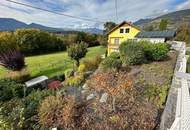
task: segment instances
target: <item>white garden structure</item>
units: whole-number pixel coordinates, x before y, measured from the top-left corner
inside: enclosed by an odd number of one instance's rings
[[[187,56],[185,55],[186,53],[186,47],[185,43],[181,43],[183,42],[176,44],[176,47],[178,47],[179,53],[178,62],[179,66],[177,70],[174,74],[174,76],[173,81],[177,84],[179,84],[179,88],[177,88],[177,99],[176,108],[175,119],[170,129],[167,130],[190,130],[190,102],[189,87],[188,80],[190,80],[190,74],[187,74],[186,72]]]

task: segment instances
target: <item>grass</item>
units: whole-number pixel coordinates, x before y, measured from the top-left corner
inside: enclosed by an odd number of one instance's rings
[[[52,77],[58,75],[63,74],[66,69],[72,68],[73,64],[73,62],[68,56],[66,51],[62,52],[52,54],[42,55],[36,56],[26,57],[25,61],[26,61],[27,68],[33,78],[34,77],[41,75],[45,75],[49,77]],[[101,46],[96,46],[98,47],[94,47],[88,48],[88,52],[85,58],[84,58],[81,60],[95,57],[98,55],[101,55],[105,53],[106,48],[105,48]],[[6,75],[9,71],[2,67],[0,67],[0,78],[2,78],[6,76]]]

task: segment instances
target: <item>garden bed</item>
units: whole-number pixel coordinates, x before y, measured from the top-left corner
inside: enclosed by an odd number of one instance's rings
[[[163,61],[157,62],[153,62],[141,65],[131,66],[128,68],[124,68],[119,71],[108,71],[104,72],[101,70],[96,71],[90,78],[87,83],[89,89],[83,94],[88,98],[93,93],[95,96],[90,102],[88,108],[94,110],[92,114],[86,114],[87,118],[92,121],[91,124],[94,124],[88,128],[108,129],[110,130],[114,129],[125,130],[133,130],[131,129],[140,130],[149,130],[158,129],[160,121],[161,114],[165,106],[166,99],[171,82],[176,61],[177,56],[177,52],[173,51],[170,51],[167,58]],[[109,91],[109,87],[126,87],[126,91],[117,93],[115,89]],[[102,97],[104,93],[108,93],[108,96],[106,102],[100,102]],[[113,103],[113,91],[115,95],[115,110],[112,109]],[[132,85],[128,84],[132,83]]]

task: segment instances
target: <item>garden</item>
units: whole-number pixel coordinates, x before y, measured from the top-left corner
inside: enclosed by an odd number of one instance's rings
[[[119,49],[119,53],[113,53],[104,59],[100,56],[106,52],[105,47],[100,46],[88,48],[89,45],[83,40],[78,40],[78,42],[66,46],[66,51],[62,52],[37,56],[31,56],[26,58],[26,62],[22,51],[31,42],[22,42],[16,37],[17,40],[13,39],[12,34],[7,33],[1,38],[0,36],[0,47],[5,49],[0,52],[0,60],[1,64],[4,68],[0,70],[1,74],[6,74],[8,69],[13,77],[5,76],[0,81],[0,128],[7,130],[13,129],[16,130],[29,130],[50,129],[54,128],[70,130],[92,130],[96,129],[101,130],[112,130],[116,129],[121,130],[151,130],[159,128],[159,120],[165,104],[168,90],[170,85],[177,56],[177,51],[170,50],[170,46],[164,43],[153,44],[146,41],[134,42],[136,41],[128,41],[121,44]],[[23,93],[24,81],[29,78],[42,75],[46,75],[52,78],[47,83],[47,87],[43,88],[40,84],[27,90],[25,96]],[[20,39],[26,40],[31,38],[24,34]],[[54,78],[58,75],[63,75],[63,79]],[[27,44],[24,46],[20,45]],[[18,75],[14,73],[19,73]]]

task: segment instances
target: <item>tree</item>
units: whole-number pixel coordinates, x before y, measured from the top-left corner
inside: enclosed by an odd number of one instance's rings
[[[106,47],[108,43],[106,37],[103,35],[99,35],[97,39],[97,40],[99,43],[101,45]]]
[[[162,19],[159,26],[159,30],[162,31],[167,29],[168,20],[166,19]]]
[[[5,33],[0,33],[0,49],[1,47],[0,52],[0,65],[4,66],[6,68],[14,71],[18,71],[22,70],[25,66],[24,56],[19,50],[19,48],[16,42],[16,39],[14,35],[12,34],[14,33],[3,32]]]
[[[79,32],[77,33],[76,42],[80,42],[79,43],[83,41],[84,42],[85,42],[87,34],[84,32]]]
[[[177,33],[176,40],[178,40],[186,42],[188,44],[190,44],[190,24],[186,23],[182,23],[182,25],[179,25],[181,26],[177,29]]]
[[[49,34],[51,33],[47,32],[37,29],[19,29],[14,32],[14,34],[15,36],[18,44],[21,50],[24,54],[32,55],[33,54],[38,54],[50,52],[55,51],[65,50],[66,49],[66,45],[65,44],[61,38],[54,34]]]
[[[71,58],[72,59],[76,61],[76,64],[77,68],[80,64],[80,59],[84,57],[86,55],[87,51],[87,44],[83,42],[78,43],[80,44],[74,44],[70,45],[70,46],[67,50],[69,58],[70,56]]]
[[[111,31],[111,29],[113,29],[117,24],[113,22],[106,22],[104,25],[104,30],[105,28],[104,33],[109,33],[107,32]]]
[[[146,31],[154,31],[154,29],[153,25],[148,25],[150,26],[147,26],[143,29]]]

